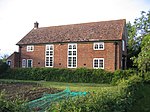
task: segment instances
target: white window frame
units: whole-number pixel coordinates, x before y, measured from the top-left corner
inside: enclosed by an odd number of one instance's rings
[[[68,46],[67,59],[67,67],[70,68],[77,68],[77,47],[77,43],[69,43]],[[76,65],[75,67],[73,63],[73,62],[73,58],[76,58],[75,66]],[[71,58],[71,67],[69,64],[69,58]],[[72,49],[69,49],[70,44],[72,47]],[[76,49],[73,49],[74,44],[76,47]],[[72,54],[75,53],[76,55]],[[70,51],[71,55],[69,53]]]
[[[104,50],[104,42],[95,42],[93,45],[93,49],[95,50]],[[103,45],[103,48],[100,48],[100,45]],[[95,46],[98,45],[98,48],[96,49]]]
[[[54,45],[52,44],[48,44],[50,45],[46,45],[45,48],[45,67],[53,67],[54,65]],[[48,64],[50,65],[47,65],[47,58],[49,58],[48,62],[49,60]],[[51,63],[50,58],[52,58],[52,65],[49,63]],[[52,48],[52,49],[49,48],[53,47]],[[48,51],[48,55],[47,53]],[[52,52],[52,56],[51,54]],[[48,49],[47,50],[47,48],[48,48]]]
[[[122,40],[122,51],[125,51],[125,42],[126,41]]]
[[[32,68],[33,66],[33,59],[27,59],[27,65],[26,63],[27,68]],[[28,66],[28,61],[31,60],[31,67]]]
[[[94,58],[93,61],[93,68],[96,69],[104,69],[104,58]],[[103,67],[100,67],[99,61],[102,60],[103,62]],[[98,67],[94,67],[96,66],[94,64],[96,63],[94,63],[96,59],[97,61],[98,59]]]
[[[27,52],[33,52],[34,50],[34,45],[27,45]]]
[[[11,60],[7,60],[7,65],[10,66],[11,66],[12,61]]]
[[[26,68],[27,64],[26,59],[22,59],[22,68]]]

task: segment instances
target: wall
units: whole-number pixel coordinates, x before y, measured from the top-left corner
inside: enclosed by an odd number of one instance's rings
[[[104,58],[104,63],[105,61],[104,68],[104,69],[110,71],[114,71],[115,69],[115,46],[113,41],[106,41],[104,46],[105,46],[104,50],[93,50],[93,42],[83,42],[77,43],[77,66],[78,68],[82,67],[93,68],[93,58]],[[43,44],[39,45],[35,45],[34,47],[34,51],[32,52],[27,52],[26,50],[26,46],[22,46],[21,51],[21,60],[24,59],[33,59],[33,67],[45,67],[45,45],[41,45]],[[67,68],[67,57],[68,43],[56,43],[58,44],[54,44],[54,67],[59,68]],[[121,67],[121,55],[123,55],[119,53],[121,48],[121,43],[120,40],[117,46],[117,69],[120,69]]]

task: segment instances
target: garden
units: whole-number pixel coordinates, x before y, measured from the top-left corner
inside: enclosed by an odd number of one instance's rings
[[[97,70],[93,69],[80,68],[78,69],[59,69],[53,68],[49,69],[45,68],[27,68],[23,69],[17,68],[19,69],[9,69],[1,75],[0,84],[0,89],[1,93],[0,98],[0,103],[1,111],[10,112],[31,112],[29,111],[41,112],[46,110],[48,112],[64,112],[68,111],[73,112],[89,112],[93,111],[94,112],[131,112],[136,107],[135,103],[139,103],[138,101],[146,99],[149,97],[148,90],[150,90],[149,81],[150,79],[148,71],[144,76],[138,73],[134,70],[118,70],[113,73],[98,69]],[[40,98],[45,94],[57,94],[65,90],[68,87],[71,91],[78,92],[87,92],[87,94],[82,96],[70,97],[65,98],[49,103],[45,110],[35,109],[30,110],[24,105],[31,101],[36,100]],[[145,103],[145,107],[141,110],[144,112],[148,112],[150,109]],[[147,97],[144,97],[145,93],[140,93],[145,89]],[[148,99],[146,103],[149,103]]]

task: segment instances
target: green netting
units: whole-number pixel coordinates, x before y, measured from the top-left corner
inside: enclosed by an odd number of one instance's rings
[[[70,97],[81,96],[85,95],[88,93],[86,92],[71,92],[69,88],[67,88],[63,91],[55,94],[45,94],[40,98],[29,102],[25,105],[32,111],[33,110],[40,112],[45,112],[43,111],[47,108],[49,108],[50,103],[61,100],[62,99],[66,99]]]

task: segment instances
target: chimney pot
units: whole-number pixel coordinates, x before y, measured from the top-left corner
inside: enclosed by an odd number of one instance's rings
[[[39,25],[40,24],[36,21],[34,24],[34,29],[38,29]]]

